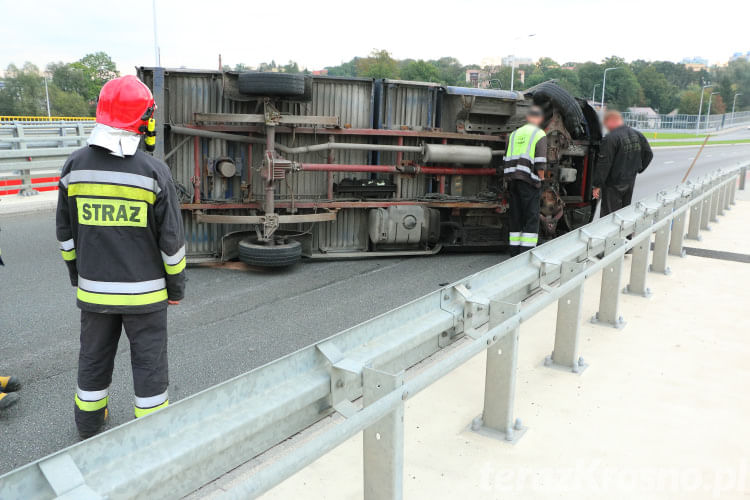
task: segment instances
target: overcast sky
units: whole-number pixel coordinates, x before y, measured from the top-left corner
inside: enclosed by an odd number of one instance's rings
[[[220,53],[224,63],[232,66],[240,62],[253,66],[272,59],[283,64],[292,59],[311,70],[337,64],[371,52],[372,48],[386,49],[396,58],[430,59],[452,55],[465,64],[486,62],[514,52],[520,57],[548,56],[560,62],[598,60],[611,55],[632,59],[680,61],[684,57],[701,56],[713,63],[725,62],[735,51],[750,52],[748,30],[750,0],[718,0],[702,2],[667,0],[535,0],[529,1],[439,0],[427,1],[261,0],[156,0],[159,44],[163,66],[216,69]],[[154,66],[152,0],[0,0],[1,38],[0,49],[0,68],[30,61],[43,68],[49,61],[72,61],[99,49],[111,55],[123,73],[134,73],[134,66]]]

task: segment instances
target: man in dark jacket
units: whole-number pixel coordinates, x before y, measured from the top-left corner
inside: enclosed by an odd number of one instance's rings
[[[593,176],[593,198],[601,198],[600,216],[603,217],[630,204],[632,197],[636,176],[644,171],[650,163],[653,157],[651,148],[646,138],[639,132],[625,125],[621,114],[616,111],[606,111],[603,122],[609,133],[602,141],[600,149],[598,162]]]
[[[57,236],[62,256],[68,267],[72,286],[77,286],[77,303],[81,311],[81,328],[77,391],[75,397],[75,419],[80,437],[86,438],[102,430],[108,415],[109,389],[119,340],[123,326],[130,343],[135,399],[135,417],[141,417],[168,405],[167,328],[167,304],[177,305],[184,295],[185,241],[179,204],[168,165],[137,149],[143,134],[147,150],[154,144],[154,100],[149,88],[133,75],[108,81],[102,88],[97,107],[96,125],[88,140],[88,145],[71,154],[63,168],[60,181],[57,214]]]

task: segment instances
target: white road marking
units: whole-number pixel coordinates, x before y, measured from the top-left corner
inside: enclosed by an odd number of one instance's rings
[[[665,161],[664,164],[671,164],[675,162],[672,160],[668,161]]]
[[[712,157],[713,155],[712,154],[708,154],[707,157]]]

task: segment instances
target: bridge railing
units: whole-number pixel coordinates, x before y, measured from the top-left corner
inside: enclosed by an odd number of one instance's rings
[[[520,438],[525,430],[514,411],[515,376],[521,325],[548,305],[558,302],[555,340],[545,364],[579,373],[586,366],[579,354],[583,288],[587,279],[602,271],[599,306],[594,322],[619,329],[625,325],[618,301],[624,285],[624,253],[633,250],[626,292],[647,297],[648,272],[668,273],[668,255],[682,256],[684,237],[697,238],[734,203],[738,180],[746,177],[748,165],[721,170],[640,201],[542,245],[277,360],[180,401],[164,409],[67,448],[0,477],[0,496],[3,500],[178,498],[250,460],[254,466],[248,477],[236,480],[218,499],[245,499],[259,496],[357,433],[364,432],[364,499],[401,499],[403,473],[404,402],[479,353],[487,352],[484,409],[471,425],[473,429],[511,442]]]
[[[20,178],[20,184],[7,179],[2,181],[4,189],[0,188],[0,192],[18,190],[21,195],[37,194],[37,189],[53,189],[57,186],[56,173],[63,165],[69,154],[84,144],[95,124],[93,121],[79,122],[64,122],[30,123],[18,123],[0,125],[0,177],[12,174],[14,178]]]

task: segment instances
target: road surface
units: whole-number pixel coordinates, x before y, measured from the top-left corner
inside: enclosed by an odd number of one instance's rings
[[[507,258],[497,254],[442,254],[434,257],[381,259],[344,262],[307,262],[287,271],[262,273],[210,268],[188,268],[188,296],[182,304],[170,309],[170,400],[176,401],[286,354]],[[0,270],[0,374],[17,374],[24,382],[19,405],[0,416],[0,474],[78,441],[73,420],[73,396],[76,384],[79,311],[55,242],[53,213],[43,213],[0,217],[2,253],[7,265]],[[636,185],[636,200],[678,183],[699,148],[655,149],[655,160]],[[132,383],[128,350],[124,334],[120,343],[110,398],[111,425],[123,424],[132,418]],[[750,145],[707,147],[695,168],[693,176],[750,159]]]

